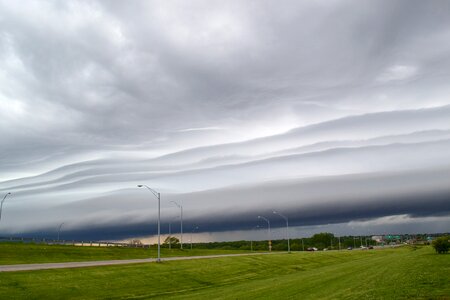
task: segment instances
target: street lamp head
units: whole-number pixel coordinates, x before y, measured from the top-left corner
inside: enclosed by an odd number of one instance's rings
[[[170,201],[170,203],[172,203],[176,205],[176,206],[180,208],[183,206],[174,201]]]
[[[8,192],[7,195],[10,195],[11,193],[12,192]]]
[[[137,185],[137,187],[143,187],[143,185]]]

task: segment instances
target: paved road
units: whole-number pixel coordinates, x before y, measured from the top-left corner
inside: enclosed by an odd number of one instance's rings
[[[131,264],[145,263],[156,262],[156,259],[152,258],[146,259],[140,259],[118,260],[97,261],[79,262],[48,263],[36,264],[28,264],[6,265],[0,265],[0,272],[30,271],[33,270],[56,269],[67,268],[77,268],[99,266]],[[199,256],[175,257],[161,258],[161,261],[169,261],[186,260],[201,259],[218,258],[227,257],[242,256],[257,255],[261,255],[272,254],[265,252],[263,253],[256,253],[234,254]]]

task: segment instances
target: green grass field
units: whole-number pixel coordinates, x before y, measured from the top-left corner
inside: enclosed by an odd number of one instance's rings
[[[85,261],[106,260],[134,259],[147,258],[157,258],[157,249],[154,245],[150,249],[136,248],[114,247],[87,247],[64,245],[51,245],[27,243],[0,243],[0,265],[36,263],[65,262]],[[166,248],[161,249],[161,257],[187,256],[208,255],[220,254],[243,253],[247,253],[250,251],[228,250],[212,250],[194,249],[190,250],[188,246],[188,249],[174,249],[170,250]]]
[[[362,251],[345,251],[311,252],[238,257],[157,263],[72,269],[47,270],[26,272],[0,273],[0,299],[146,299],[150,298],[227,299],[384,299],[450,299],[450,255],[436,255],[431,247],[402,247],[393,249]]]

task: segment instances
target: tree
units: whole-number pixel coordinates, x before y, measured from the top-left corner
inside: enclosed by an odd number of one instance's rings
[[[334,239],[334,235],[331,233],[319,233],[317,234],[316,234],[311,237],[311,241],[314,246],[321,249],[329,247],[332,239]]]
[[[450,241],[449,243],[450,236],[443,236],[436,239],[432,242],[432,245],[437,253],[442,254],[443,254],[447,253],[450,249]]]
[[[272,248],[272,250],[277,251],[285,251],[287,248],[287,242],[286,244],[282,243],[275,243]]]
[[[172,245],[178,245],[180,241],[179,240],[179,239],[173,236],[168,236],[164,241],[163,245],[169,245],[169,243]]]

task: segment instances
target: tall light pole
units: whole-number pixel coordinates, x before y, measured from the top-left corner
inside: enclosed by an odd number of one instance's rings
[[[192,234],[193,234],[195,230],[199,228],[200,227],[196,226],[192,229],[190,241],[190,247],[192,251]]]
[[[169,222],[169,250],[171,250],[171,222]]]
[[[173,203],[180,208],[180,227],[181,231],[180,238],[180,248],[183,249],[183,206],[174,201],[169,201],[172,203]]]
[[[160,256],[160,194],[161,193],[157,192],[146,185],[137,185],[137,187],[146,187],[158,200],[158,255],[157,262],[159,262],[161,261]]]
[[[273,211],[274,214],[278,215],[283,218],[286,222],[286,230],[288,246],[288,253],[290,253],[290,244],[289,233],[289,229],[288,218],[280,213],[276,211]]]
[[[63,222],[59,225],[58,230],[58,236],[57,240],[59,243],[60,239],[60,235],[61,227],[63,226],[64,222]]]
[[[5,200],[8,195],[11,195],[11,192],[8,192],[3,198],[0,205],[0,219],[1,221],[2,210],[3,204]]]
[[[253,252],[253,239],[250,240],[251,244],[251,252]],[[257,225],[252,229],[256,229],[261,228],[259,227],[261,226]]]
[[[262,216],[258,216],[258,219],[262,219],[266,221],[268,224],[268,240],[269,248],[269,252],[271,252],[272,248],[271,239],[270,222],[268,219]]]
[[[171,233],[172,235],[172,229],[171,231],[172,226],[171,226],[173,222],[177,220],[178,218],[178,216],[174,218],[173,217],[172,221],[171,221],[168,223],[169,227],[168,225],[169,229],[169,249],[171,249],[171,244],[172,238]]]

